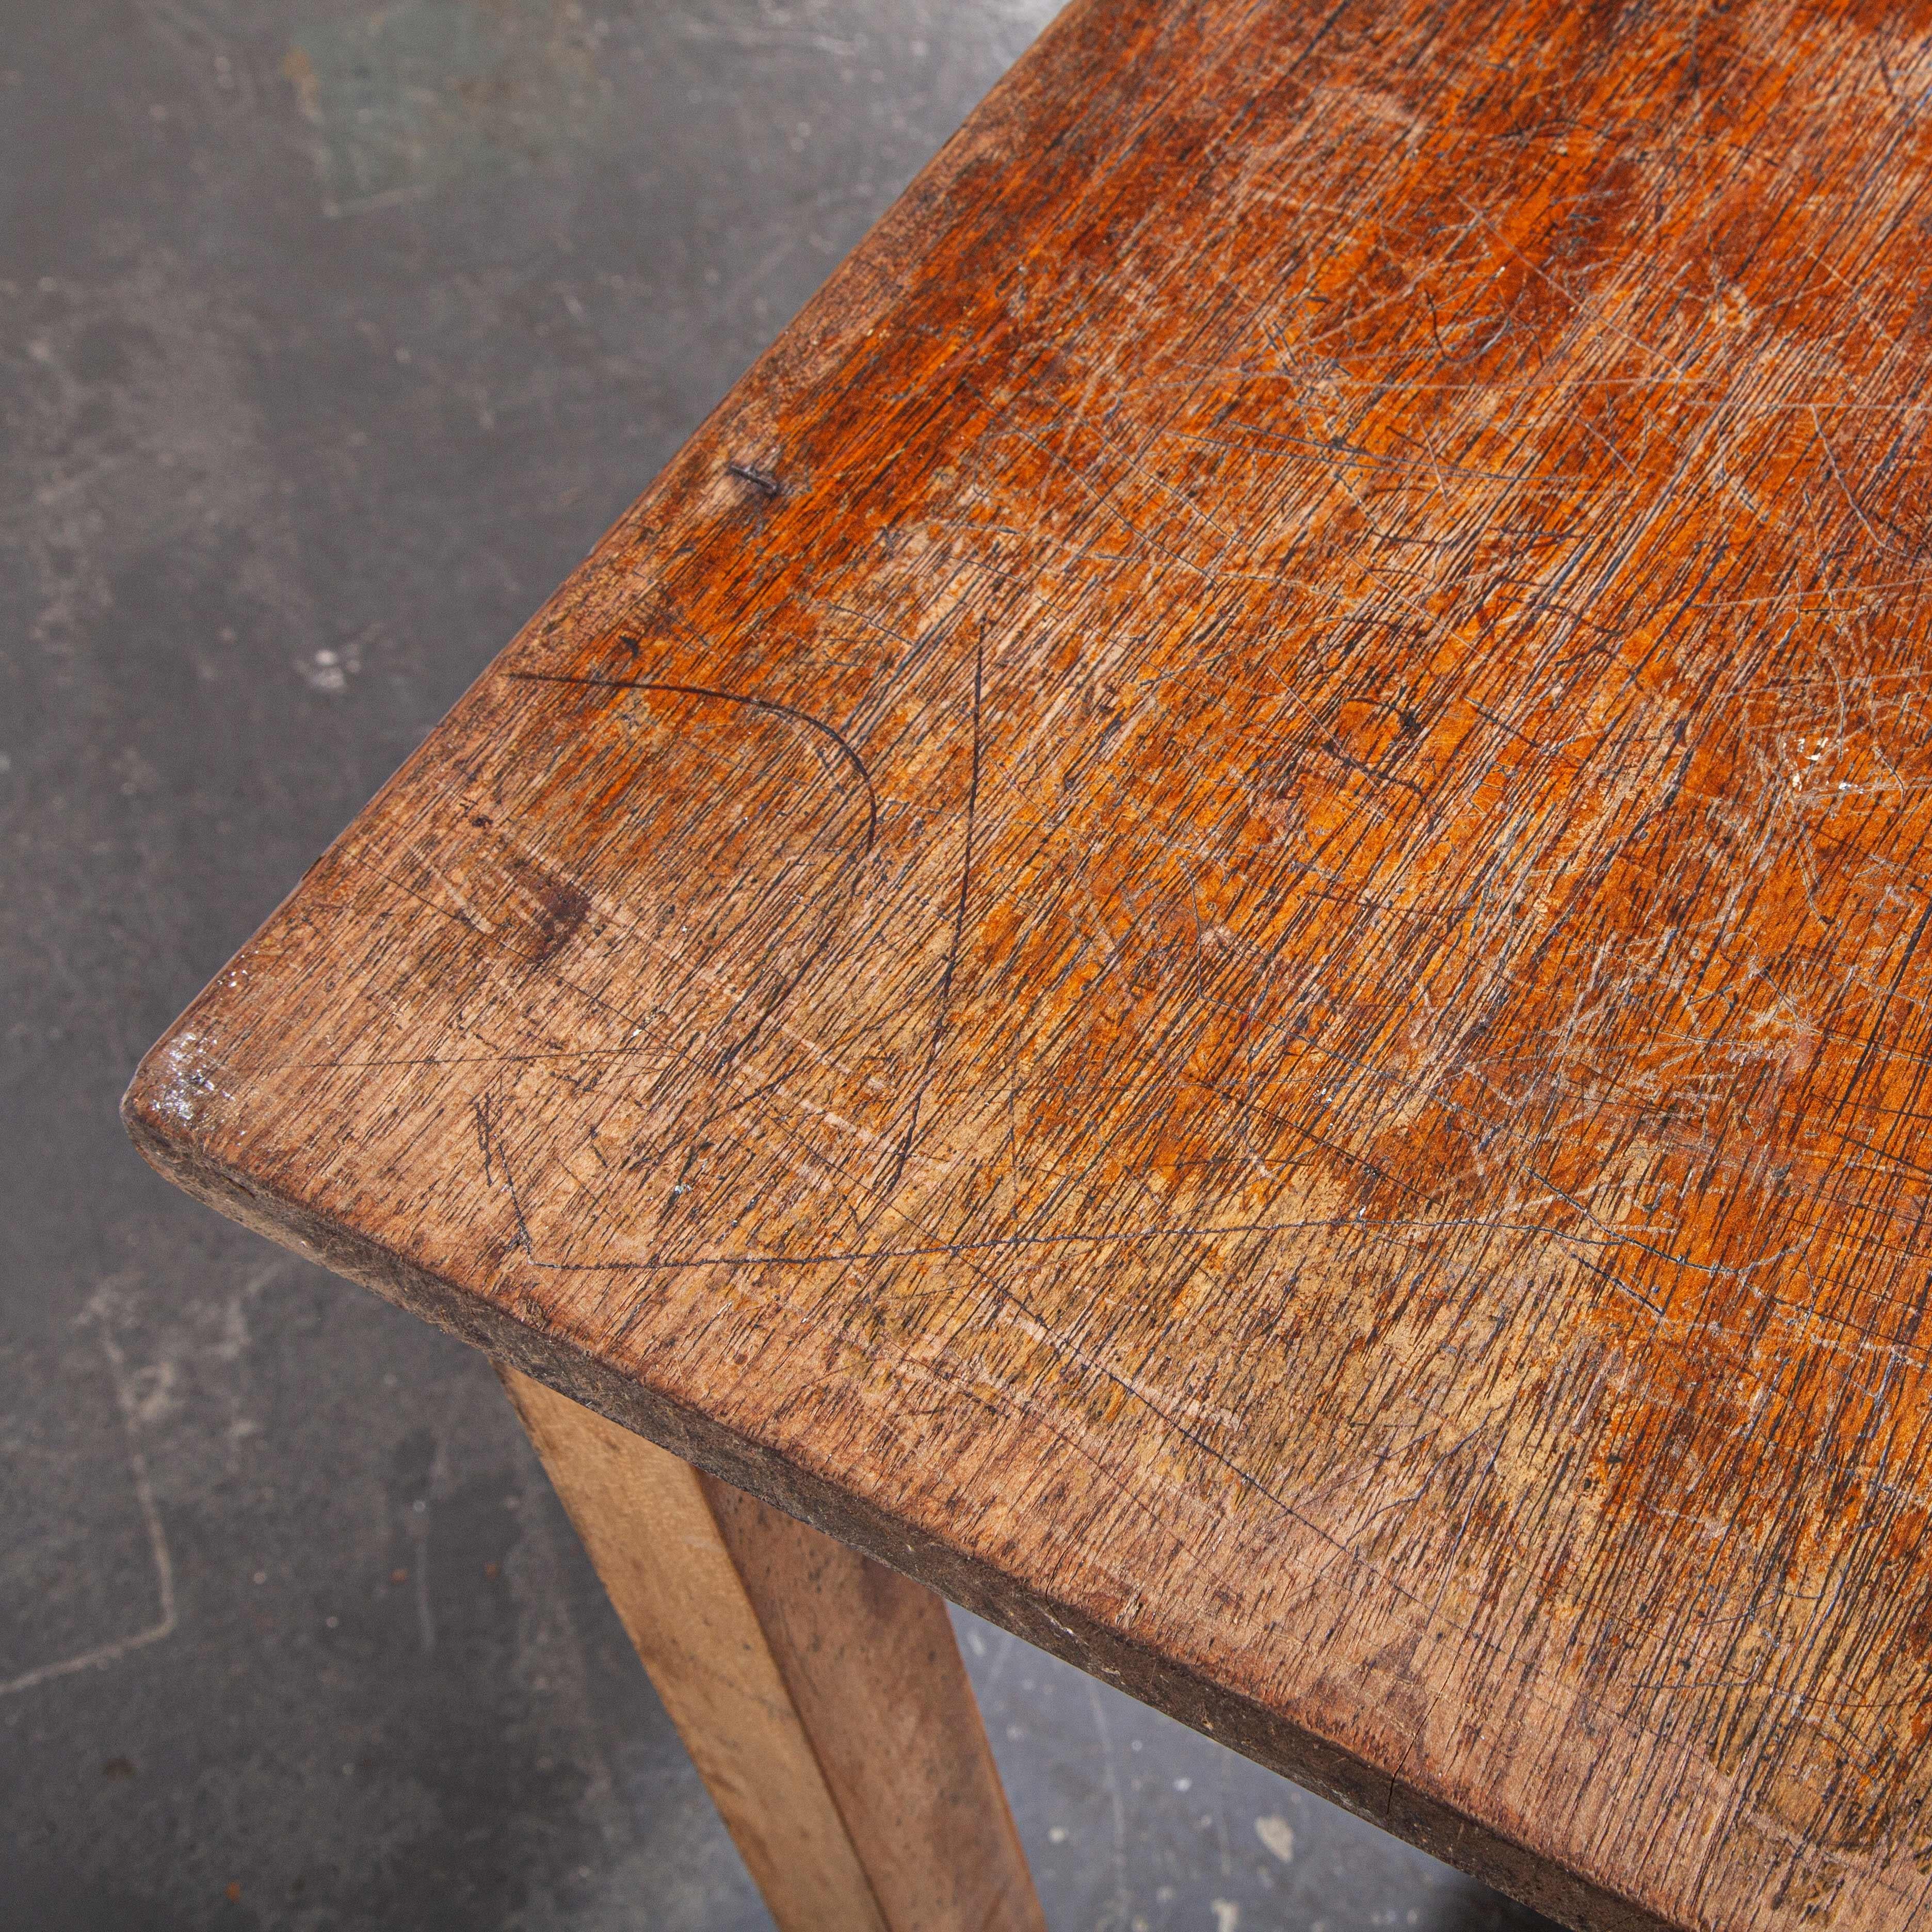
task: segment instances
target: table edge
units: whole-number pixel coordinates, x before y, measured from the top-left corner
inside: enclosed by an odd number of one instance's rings
[[[1112,1629],[1091,1616],[811,1472],[646,1382],[624,1376],[562,1335],[546,1331],[210,1154],[158,1108],[166,1036],[142,1060],[121,1104],[121,1117],[135,1148],[160,1176],[227,1218],[392,1303],[724,1480],[871,1556],[1001,1628],[1460,1870],[1584,1932],[1678,1932],[1679,1924],[1423,1789],[1256,1701]]]

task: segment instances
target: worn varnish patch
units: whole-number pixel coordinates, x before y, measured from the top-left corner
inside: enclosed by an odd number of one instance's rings
[[[1932,1610],[1928,1511],[1932,768],[1932,40],[1923,8],[1106,4],[1066,16],[142,1069],[128,1111],[143,1149],[185,1184],[670,1444],[1581,1924],[1896,1930],[1928,1914]]]

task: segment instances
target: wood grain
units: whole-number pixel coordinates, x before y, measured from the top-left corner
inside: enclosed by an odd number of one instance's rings
[[[1932,329],[1932,20],[1924,4],[1105,4],[1072,8],[146,1064],[127,1109],[143,1150],[184,1184],[673,1448],[1580,1924],[1894,1930],[1929,1916],[1928,1099]]]
[[[782,1932],[816,1932],[848,1925],[856,1932],[886,1932],[886,1922],[758,1616],[712,1516],[698,1472],[686,1462],[512,1370],[505,1385],[598,1570],[623,1624]]]
[[[1046,1932],[1043,1920],[944,1604],[928,1591],[512,1370],[503,1370],[505,1384],[642,1660],[782,1932]]]

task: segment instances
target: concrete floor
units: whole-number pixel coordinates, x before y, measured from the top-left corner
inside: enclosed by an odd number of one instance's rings
[[[171,1192],[128,1149],[114,1108],[135,1059],[646,480],[1042,23],[1036,0],[0,0],[0,964],[5,1090],[0,1137],[0,1928],[16,1932],[164,1932],[164,1928],[748,1928],[770,1924],[482,1360],[366,1294],[296,1262]],[[1541,1921],[988,1627],[961,1619],[970,1660],[1055,1932],[1528,1928]]]

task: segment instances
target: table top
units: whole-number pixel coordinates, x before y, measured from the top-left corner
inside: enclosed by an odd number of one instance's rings
[[[1929,805],[1932,54],[1922,8],[1765,4],[1715,10],[1097,1],[1064,16],[142,1066],[126,1111],[144,1153],[194,1192],[1181,1716],[1580,1923],[1895,1930],[1932,1910],[1932,1553],[1927,1551]]]

